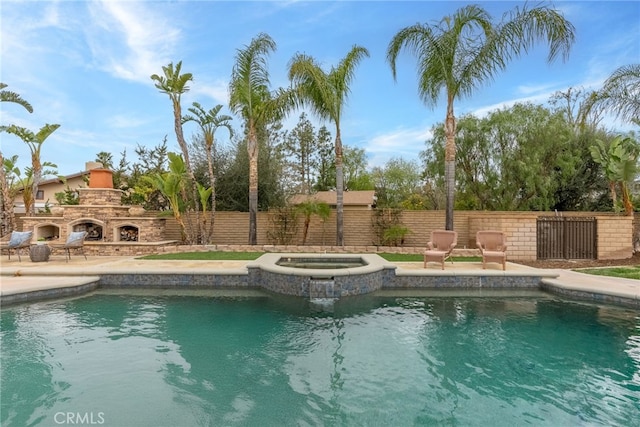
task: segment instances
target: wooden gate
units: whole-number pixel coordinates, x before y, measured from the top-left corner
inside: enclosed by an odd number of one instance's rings
[[[541,260],[546,259],[597,259],[597,220],[593,217],[568,217],[544,216],[537,218],[537,228],[536,232],[537,242],[537,259]]]

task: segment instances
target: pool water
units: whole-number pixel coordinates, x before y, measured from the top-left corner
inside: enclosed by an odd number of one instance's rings
[[[367,265],[365,261],[360,258],[347,257],[343,258],[335,258],[319,257],[315,258],[307,257],[283,257],[275,264],[279,266],[304,269],[341,269],[361,267]]]
[[[100,292],[84,298],[3,308],[1,315],[1,426],[95,425],[116,426],[409,426],[419,425],[504,426],[640,425],[640,314],[631,310],[570,302],[549,297],[380,297],[375,295],[338,300],[334,305],[318,306],[297,298],[192,296]]]

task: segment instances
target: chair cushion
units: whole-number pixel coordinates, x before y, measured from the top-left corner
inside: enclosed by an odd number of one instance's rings
[[[13,231],[11,235],[9,243],[9,247],[17,247],[22,245],[26,243],[27,242],[31,241],[33,233],[32,231],[20,232]]]
[[[68,237],[66,244],[68,245],[73,244],[77,244],[83,241],[86,235],[86,231],[81,231],[77,232],[72,232]]]

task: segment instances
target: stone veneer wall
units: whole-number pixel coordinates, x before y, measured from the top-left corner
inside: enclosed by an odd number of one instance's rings
[[[92,253],[108,255],[117,254],[118,249],[109,246],[99,247],[102,242],[114,242],[118,245],[127,243],[132,244],[139,243],[160,242],[165,240],[166,218],[159,218],[155,212],[132,216],[129,211],[130,206],[122,205],[120,201],[123,191],[118,189],[94,188],[79,188],[79,205],[65,205],[52,208],[55,213],[50,215],[44,214],[33,217],[22,217],[22,230],[34,230],[34,241],[41,237],[39,231],[45,227],[57,228],[58,234],[55,243],[64,243],[69,235],[78,224],[91,223],[102,226],[102,240],[98,242],[87,241],[86,246],[99,245],[84,250],[88,253]],[[138,242],[120,242],[119,229],[126,226],[138,229]]]

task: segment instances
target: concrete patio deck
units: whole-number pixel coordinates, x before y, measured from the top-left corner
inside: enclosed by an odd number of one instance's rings
[[[86,292],[96,288],[101,275],[110,274],[154,275],[186,273],[199,275],[216,274],[243,275],[247,272],[246,265],[251,261],[187,261],[143,260],[130,257],[92,256],[86,260],[81,256],[72,256],[70,261],[66,263],[64,256],[55,255],[47,262],[31,262],[26,255],[20,263],[15,256],[9,261],[6,255],[0,258],[0,302],[11,300],[20,295],[23,301],[29,301],[29,293],[41,300],[42,292],[69,289],[69,294]],[[513,263],[507,263],[507,270],[503,271],[496,265],[483,270],[480,263],[447,263],[444,271],[434,265],[424,269],[421,262],[397,262],[396,276],[515,276],[542,276],[540,289],[572,298],[591,300],[597,302],[619,304],[640,310],[640,280],[634,280],[590,275],[568,270],[541,270]],[[64,293],[56,292],[53,296],[64,296]]]

